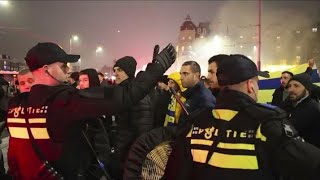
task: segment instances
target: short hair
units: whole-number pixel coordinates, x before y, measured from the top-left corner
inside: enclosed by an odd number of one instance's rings
[[[284,73],[291,75],[292,78],[294,76],[292,72],[288,71],[284,71],[280,74],[286,74]]]
[[[193,73],[197,73],[197,72],[201,74],[201,69],[199,64],[195,61],[187,61],[183,63],[182,66],[185,66],[190,65],[191,67],[191,69]]]
[[[18,75],[24,75],[30,72],[32,72],[27,68],[23,69],[18,72]]]
[[[218,68],[220,65],[226,57],[230,57],[228,55],[224,54],[217,54],[219,55],[212,56],[208,61],[208,63],[209,65],[214,62],[215,62]]]

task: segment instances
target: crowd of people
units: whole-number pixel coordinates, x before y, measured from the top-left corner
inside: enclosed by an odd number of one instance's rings
[[[196,61],[187,61],[182,64],[179,72],[163,75],[176,60],[176,52],[171,43],[160,52],[156,45],[153,56],[145,71],[136,72],[137,61],[132,56],[126,56],[116,61],[113,67],[115,78],[114,84],[107,81],[102,73],[90,68],[70,73],[67,64],[77,62],[81,56],[68,54],[55,43],[39,43],[28,51],[25,59],[29,68],[20,71],[17,77],[19,93],[9,101],[6,111],[6,125],[10,135],[8,154],[8,171],[1,177],[11,179],[132,179],[129,175],[135,161],[127,161],[128,157],[142,156],[129,151],[138,138],[156,129],[174,128],[175,137],[171,152],[161,178],[173,180],[196,179],[237,179],[244,180],[263,179],[267,180],[320,179],[320,122],[319,87],[312,84],[310,68],[304,73],[295,75],[288,71],[284,71],[281,76],[281,87],[275,90],[271,104],[259,104],[257,99],[259,90],[258,76],[265,76],[248,57],[241,55],[215,55],[208,60],[208,77],[201,76],[201,68]],[[148,177],[153,177],[151,172]]]

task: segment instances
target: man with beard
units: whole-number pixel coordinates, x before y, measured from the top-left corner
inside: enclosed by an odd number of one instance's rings
[[[320,123],[319,119],[320,115],[320,105],[315,99],[311,97],[311,93],[312,85],[311,77],[306,74],[300,74],[292,77],[288,84],[288,96],[287,100],[282,108],[286,110],[290,115],[292,123],[297,130],[300,135],[308,142],[320,148],[320,138],[319,140],[320,132]]]
[[[281,86],[275,90],[273,94],[272,105],[279,106],[284,102],[288,95],[287,86],[290,79],[293,75],[294,74],[288,71],[283,71],[281,74],[280,83],[281,81]]]

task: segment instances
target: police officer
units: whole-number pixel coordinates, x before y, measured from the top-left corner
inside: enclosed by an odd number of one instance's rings
[[[204,111],[195,117],[191,130],[177,142],[169,159],[166,169],[165,175],[166,179],[199,179],[203,180],[207,179],[224,180],[234,179],[241,180],[272,180],[276,179],[275,174],[279,173],[283,175],[291,174],[302,179],[310,179],[311,176],[319,178],[320,162],[320,150],[313,146],[304,142],[297,134],[295,130],[289,123],[285,112],[275,107],[256,103],[259,89],[258,84],[258,72],[255,64],[249,59],[242,55],[228,55],[223,61],[218,68],[217,73],[218,82],[221,87],[221,91],[217,98],[216,109]]]
[[[22,93],[16,97],[11,101],[7,116],[7,124],[10,134],[10,139],[8,153],[9,172],[16,179],[79,179],[79,174],[78,169],[85,169],[84,167],[90,164],[90,150],[86,143],[79,139],[85,120],[98,118],[100,115],[117,113],[136,103],[146,95],[152,87],[154,87],[157,81],[175,60],[176,54],[174,47],[170,44],[157,55],[153,62],[148,64],[146,71],[140,73],[128,88],[116,87],[91,89],[87,90],[79,90],[72,86],[68,85],[63,85],[67,77],[68,68],[67,63],[77,62],[81,56],[68,54],[56,44],[52,43],[39,43],[29,50],[25,59],[28,66],[34,77],[34,84],[29,93]]]

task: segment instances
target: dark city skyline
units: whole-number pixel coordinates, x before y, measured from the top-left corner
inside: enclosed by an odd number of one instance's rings
[[[0,54],[7,54],[22,61],[27,51],[38,42],[50,41],[60,44],[68,53],[70,48],[70,37],[75,34],[79,36],[79,42],[72,42],[72,53],[81,54],[83,67],[101,68],[104,64],[111,65],[113,60],[128,55],[136,58],[139,67],[151,60],[153,46],[158,43],[162,49],[168,43],[176,44],[179,33],[179,29],[188,14],[196,25],[200,22],[210,22],[214,31],[225,32],[227,26],[229,31],[245,31],[244,27],[258,24],[258,1],[142,1],[45,1],[9,1],[10,5],[6,7],[0,7]],[[316,1],[262,1],[262,35],[267,35],[270,30],[284,31],[274,26],[285,28],[293,27],[312,22],[320,8],[320,3]],[[98,46],[104,47],[102,52],[95,52]],[[256,31],[250,29],[248,31]]]

